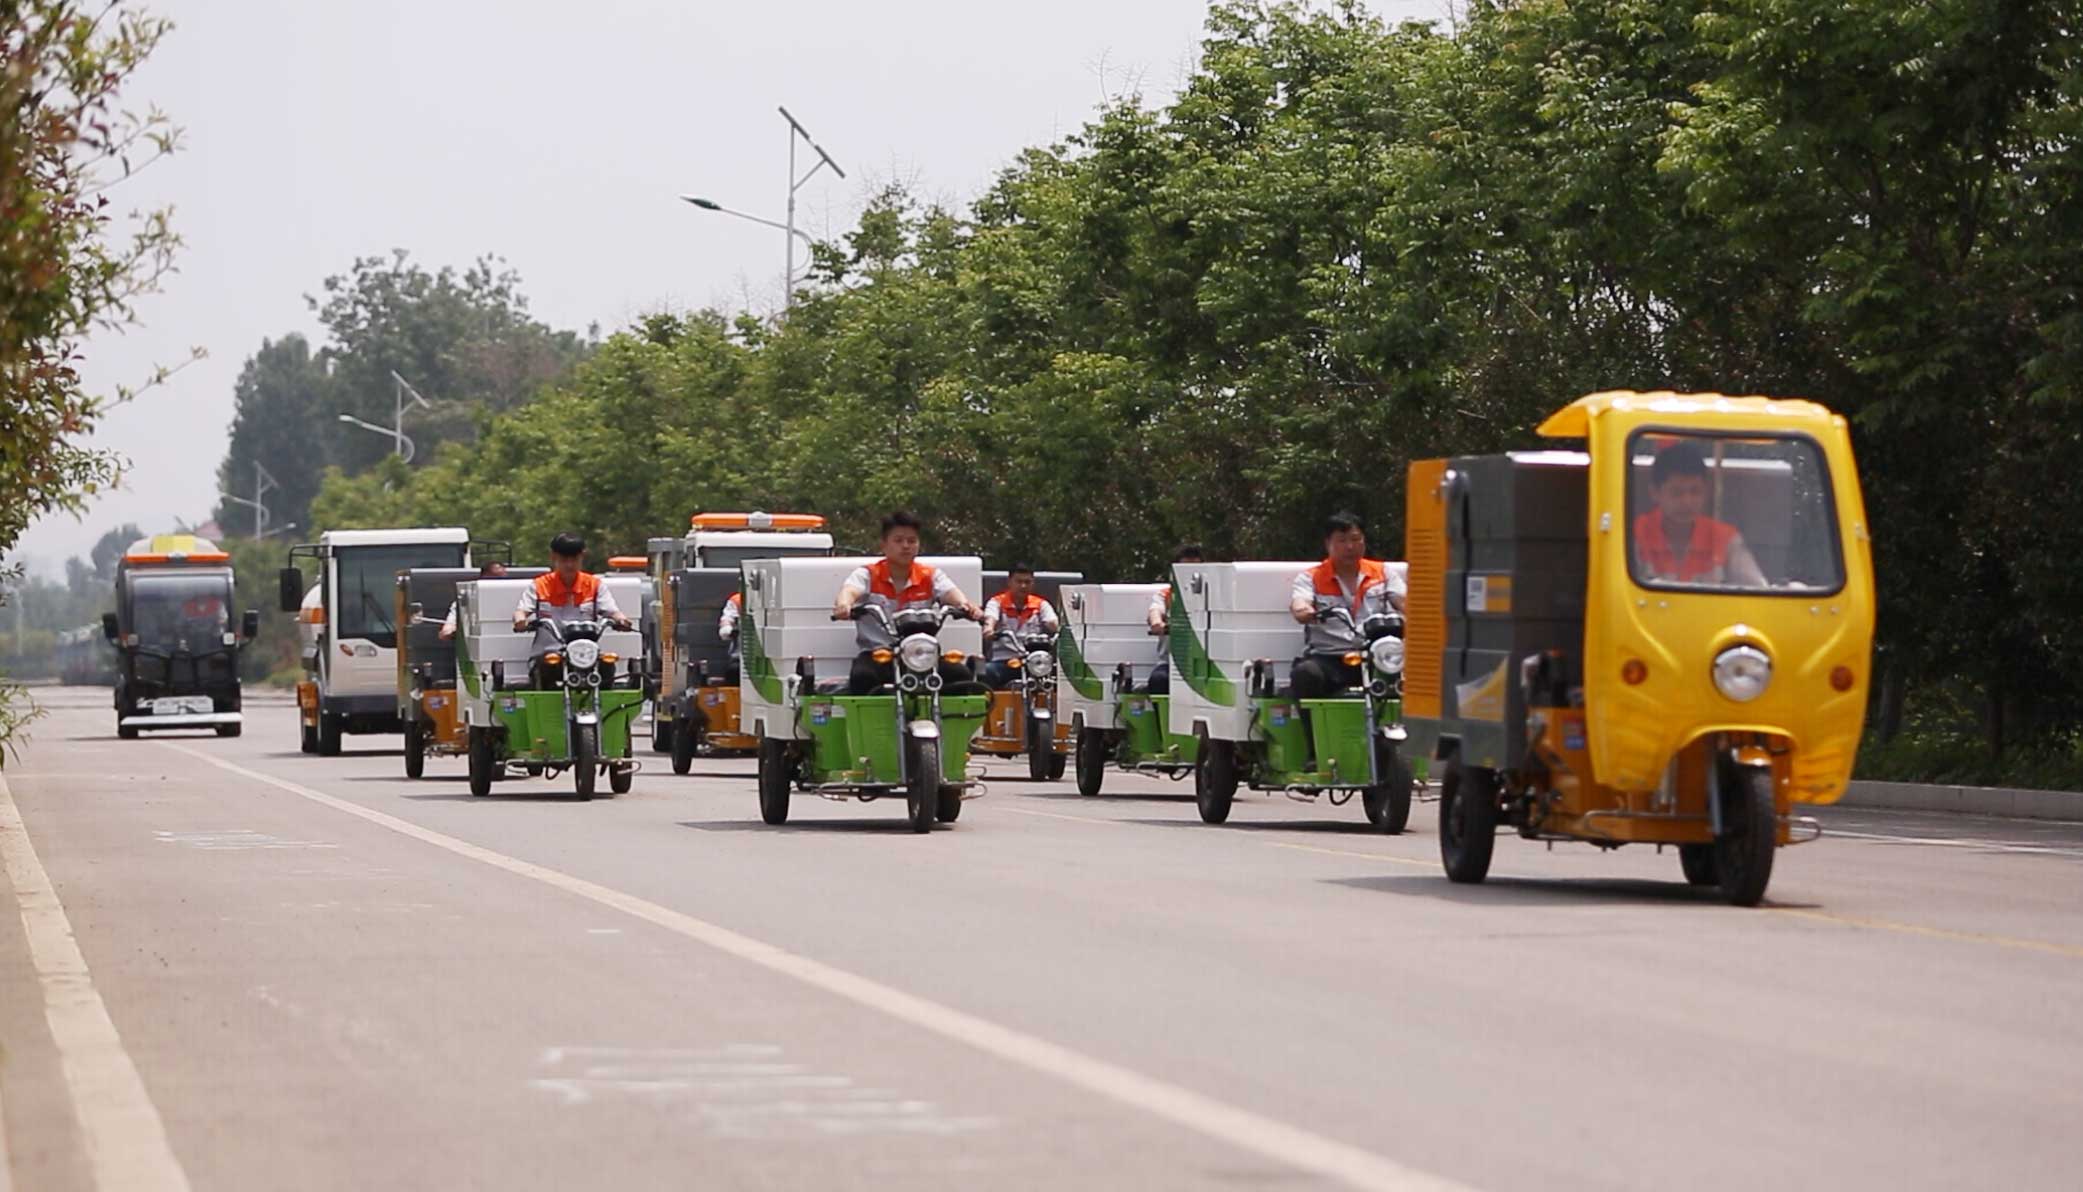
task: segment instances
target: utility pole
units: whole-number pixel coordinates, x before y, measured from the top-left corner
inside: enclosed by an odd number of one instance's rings
[[[792,309],[794,284],[796,275],[794,261],[796,199],[797,191],[821,169],[828,166],[843,180],[845,172],[814,140],[803,126],[781,105],[777,109],[790,126],[789,141],[789,183],[786,216],[786,272],[785,309]],[[820,160],[798,179],[796,172],[798,137],[817,154]]]

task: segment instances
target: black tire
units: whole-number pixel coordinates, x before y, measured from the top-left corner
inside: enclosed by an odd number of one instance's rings
[[[1196,730],[1197,758],[1194,774],[1197,806],[1203,822],[1222,825],[1229,818],[1238,784],[1237,766],[1234,742],[1212,740],[1204,727]]]
[[[1050,779],[1051,762],[1054,755],[1053,744],[1053,722],[1040,722],[1029,716],[1026,722],[1026,732],[1028,773],[1031,781],[1044,782]]]
[[[582,801],[591,800],[594,796],[599,765],[597,735],[597,725],[573,725],[571,769],[576,797]]]
[[[1069,759],[1065,753],[1051,749],[1049,775],[1049,781],[1060,781],[1065,775]]]
[[[1722,833],[1710,847],[1722,897],[1734,906],[1754,906],[1761,902],[1769,882],[1777,846],[1777,827],[1773,773],[1768,767],[1724,765],[1722,784]]]
[[[1439,829],[1442,860],[1448,878],[1455,883],[1479,883],[1486,878],[1494,850],[1498,815],[1498,779],[1493,771],[1477,768],[1463,768],[1457,760],[1450,763],[1442,784]]]
[[[483,797],[490,793],[495,764],[490,729],[474,726],[467,729],[467,746],[469,789],[472,796]]]
[[[1681,844],[1678,848],[1682,871],[1688,883],[1695,886],[1718,886],[1720,882],[1715,863],[1713,846],[1709,844]]]
[[[319,756],[330,757],[337,756],[341,749],[342,725],[339,717],[323,713],[319,716],[317,751]]]
[[[793,774],[788,741],[762,736],[758,754],[758,785],[761,815],[765,823],[778,826],[786,823],[789,813]],[[684,732],[687,726],[682,722]]]
[[[908,817],[913,833],[929,833],[937,815],[942,774],[940,744],[937,740],[914,738],[907,743],[910,753],[906,794]]]
[[[609,785],[612,793],[618,795],[626,794],[632,789],[635,770],[632,766],[616,766],[609,769]]]
[[[661,716],[654,707],[651,740],[651,748],[654,753],[670,753],[675,746],[674,721]]]
[[[317,752],[319,743],[316,725],[300,724],[300,749],[302,753],[313,754]]]
[[[408,721],[404,727],[404,740],[403,753],[405,774],[410,779],[420,779],[424,773],[425,759],[425,735],[423,727],[417,721]]]
[[[135,727],[127,727],[118,725],[117,734],[119,739],[128,740],[134,740],[138,738],[139,734],[139,729]]]
[[[242,724],[234,724],[216,725],[216,735],[221,738],[238,738],[241,734]]]
[[[936,811],[937,821],[944,823],[952,823],[959,819],[964,802],[962,786],[943,782],[939,787]]]
[[[1089,797],[1098,795],[1102,788],[1110,753],[1106,733],[1098,728],[1084,727],[1078,732],[1076,750],[1076,784],[1081,795]]]
[[[1376,742],[1377,776],[1386,776],[1386,781],[1362,791],[1363,808],[1370,824],[1383,834],[1398,835],[1407,828],[1413,798],[1414,780],[1410,767],[1393,746],[1385,742]]]
[[[699,745],[699,727],[696,721],[686,718],[680,718],[669,722],[671,734],[671,765],[675,775],[685,775],[689,773]]]

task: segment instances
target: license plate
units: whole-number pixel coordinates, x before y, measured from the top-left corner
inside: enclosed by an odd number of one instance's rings
[[[151,714],[158,715],[207,714],[213,710],[212,700],[208,696],[160,697],[150,701]]]

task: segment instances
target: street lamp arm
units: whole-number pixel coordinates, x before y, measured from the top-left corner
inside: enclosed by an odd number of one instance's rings
[[[733,216],[789,233],[809,245],[814,246],[816,241],[806,234],[782,222],[761,217],[737,210],[724,207],[710,200],[692,195],[683,194],[679,197],[684,201],[701,209]]]

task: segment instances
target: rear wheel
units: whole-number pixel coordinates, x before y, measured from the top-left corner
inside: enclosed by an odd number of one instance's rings
[[[1770,878],[1777,845],[1777,822],[1772,771],[1768,767],[1726,765],[1723,770],[1722,793],[1722,833],[1712,845],[1713,862],[1722,896],[1734,906],[1756,906],[1762,899]]]
[[[909,743],[910,753],[906,796],[909,822],[914,833],[929,832],[937,815],[942,774],[939,741],[931,739],[912,738]]]
[[[942,782],[939,788],[936,816],[940,822],[949,823],[956,821],[959,817],[963,806],[963,789],[961,785]]]
[[[632,787],[635,770],[633,766],[617,765],[609,769],[609,782],[611,792],[617,795],[628,793]]]
[[[1498,781],[1494,770],[1464,767],[1456,760],[1450,763],[1442,784],[1440,808],[1440,836],[1443,865],[1450,880],[1459,883],[1479,883],[1486,878],[1494,850],[1498,812]]]
[[[473,796],[482,797],[490,793],[495,764],[490,729],[474,726],[467,729],[469,790]]]
[[[1413,797],[1414,781],[1410,768],[1393,746],[1385,742],[1376,742],[1376,773],[1383,781],[1362,791],[1362,801],[1369,823],[1384,834],[1400,834],[1407,826]]]
[[[137,739],[139,735],[139,730],[135,727],[128,727],[118,725],[117,734],[120,739],[131,740]]]
[[[1108,757],[1107,737],[1104,731],[1096,728],[1084,727],[1078,733],[1076,751],[1076,781],[1080,794],[1088,797],[1098,795],[1102,789]]]
[[[597,725],[574,725],[572,731],[572,770],[577,798],[581,800],[591,800],[594,796],[598,767]]]
[[[782,825],[788,820],[792,778],[788,741],[762,736],[758,756],[758,784],[761,814],[764,822],[771,825]],[[682,732],[689,732],[688,724],[682,721]]]
[[[235,738],[241,736],[242,725],[235,723],[216,726],[216,735],[221,738]]]
[[[1713,845],[1709,844],[1681,844],[1678,848],[1682,871],[1688,883],[1697,886],[1719,886],[1719,876],[1715,865]]]
[[[1194,773],[1197,805],[1201,817],[1206,823],[1219,824],[1226,822],[1231,810],[1238,782],[1234,743],[1226,740],[1212,740],[1203,726],[1196,730],[1197,759]]]
[[[677,776],[689,773],[699,742],[699,722],[689,718],[680,718],[669,722],[669,729],[671,736],[671,763],[673,771]]]
[[[307,724],[300,724],[300,750],[306,754],[315,754],[318,750],[319,745],[317,729],[315,725]]]
[[[1049,780],[1054,756],[1053,743],[1053,724],[1029,717],[1025,723],[1029,780],[1040,782]]]
[[[666,753],[673,750],[675,743],[673,728],[674,723],[671,719],[661,716],[654,706],[651,740],[652,751],[656,753]]]
[[[1052,749],[1050,757],[1049,776],[1049,781],[1058,781],[1062,779],[1066,771],[1069,759],[1065,753]]]
[[[319,755],[329,757],[338,755],[341,748],[342,726],[340,717],[330,714],[320,713],[318,729],[317,751]]]
[[[423,727],[416,721],[408,721],[404,727],[404,745],[403,750],[405,774],[409,779],[419,779],[423,776],[425,760],[425,737]]]

